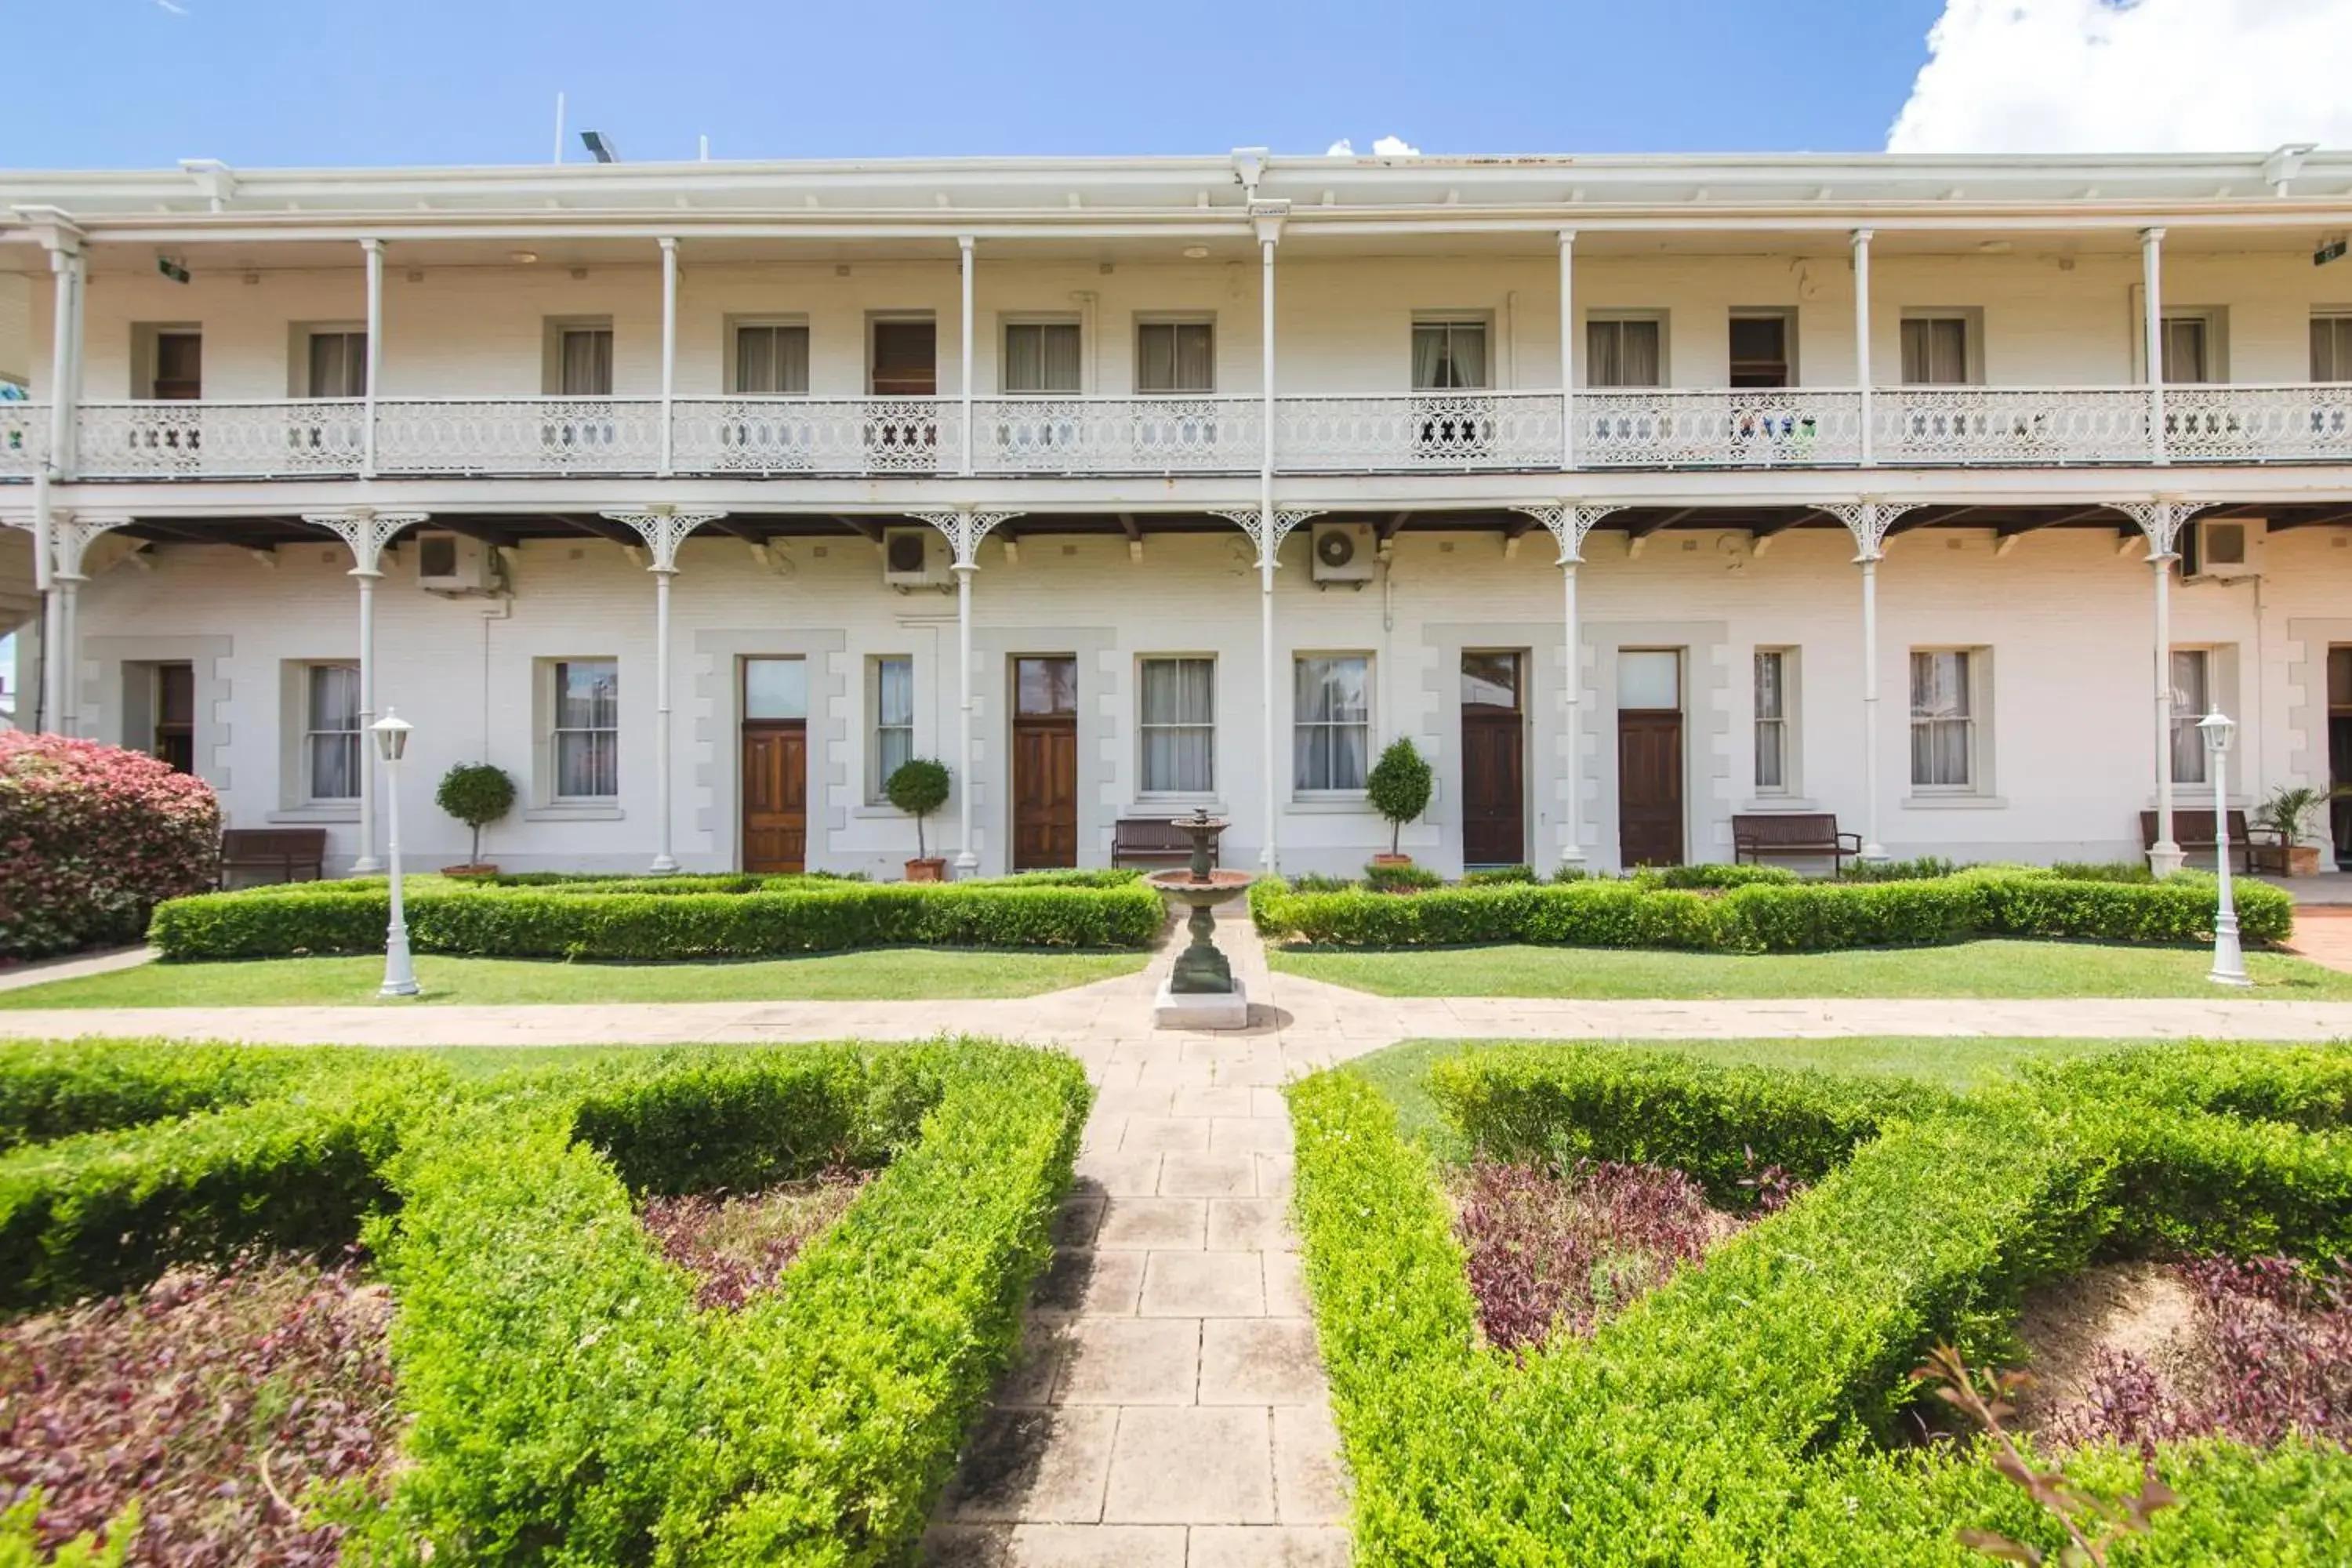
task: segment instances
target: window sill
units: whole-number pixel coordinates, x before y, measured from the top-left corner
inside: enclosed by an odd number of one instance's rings
[[[1287,811],[1298,815],[1328,815],[1375,816],[1367,795],[1360,792],[1327,795],[1294,796],[1287,805]]]
[[[611,821],[623,819],[626,813],[616,804],[583,802],[548,805],[530,808],[523,813],[525,821]]]
[[[1900,803],[1903,809],[1946,810],[2003,810],[2008,807],[2005,798],[1991,795],[1955,794],[1951,795],[1914,795],[1904,797]]]
[[[356,801],[313,805],[285,808],[267,814],[265,820],[272,824],[299,825],[337,824],[356,824],[360,817]]]
[[[1131,819],[1172,818],[1189,816],[1199,810],[1205,810],[1213,816],[1231,817],[1231,814],[1224,802],[1211,795],[1144,795],[1118,812],[1119,817]]]

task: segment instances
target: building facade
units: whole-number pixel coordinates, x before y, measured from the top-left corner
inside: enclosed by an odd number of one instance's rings
[[[18,721],[154,751],[215,784],[233,826],[323,825],[337,867],[375,863],[383,778],[360,732],[387,707],[411,721],[404,841],[428,861],[463,858],[466,830],[429,809],[430,783],[461,761],[503,766],[522,797],[485,847],[507,868],[817,868],[895,876],[917,838],[881,785],[911,755],[948,762],[956,798],[925,833],[966,873],[1108,861],[1119,823],[1208,806],[1229,818],[1227,863],[1345,872],[1387,843],[1362,782],[1382,745],[1406,736],[1436,764],[1437,798],[1403,845],[1433,867],[1729,859],[1735,816],[1829,812],[1879,855],[2032,859],[2169,857],[2171,813],[2213,800],[2195,718],[2217,708],[2238,719],[2231,803],[2290,784],[2352,783],[2352,262],[2324,259],[2352,220],[2352,154],[2285,148],[2271,155],[2141,158],[1215,158],[554,166],[538,169],[0,174],[0,257],[28,395],[0,403],[0,603],[20,627]]]

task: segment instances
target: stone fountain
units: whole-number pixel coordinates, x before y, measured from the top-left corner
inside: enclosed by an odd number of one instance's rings
[[[1191,940],[1155,997],[1155,1026],[1162,1028],[1202,1029],[1238,1029],[1248,1026],[1248,1004],[1244,987],[1234,976],[1227,958],[1213,945],[1214,908],[1243,894],[1253,879],[1248,872],[1212,869],[1213,846],[1228,823],[1209,816],[1203,807],[1172,824],[1191,837],[1192,847],[1188,868],[1151,873],[1147,883],[1191,912],[1187,923]]]

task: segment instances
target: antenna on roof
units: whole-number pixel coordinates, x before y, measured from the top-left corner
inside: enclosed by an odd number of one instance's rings
[[[598,163],[614,163],[620,161],[615,146],[604,133],[593,130],[581,132],[582,142]]]

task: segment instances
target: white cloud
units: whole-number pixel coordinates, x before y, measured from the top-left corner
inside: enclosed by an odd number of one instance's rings
[[[1372,149],[1374,155],[1385,157],[1406,156],[1418,156],[1421,150],[1394,136],[1382,136],[1375,142]]]
[[[1350,157],[1355,156],[1351,140],[1343,138],[1331,144],[1327,150],[1327,156],[1342,157]]]
[[[1889,151],[1900,153],[2264,151],[2289,141],[2352,147],[2352,0],[1946,0],[1946,10],[1928,36],[1930,55],[1889,134]]]

